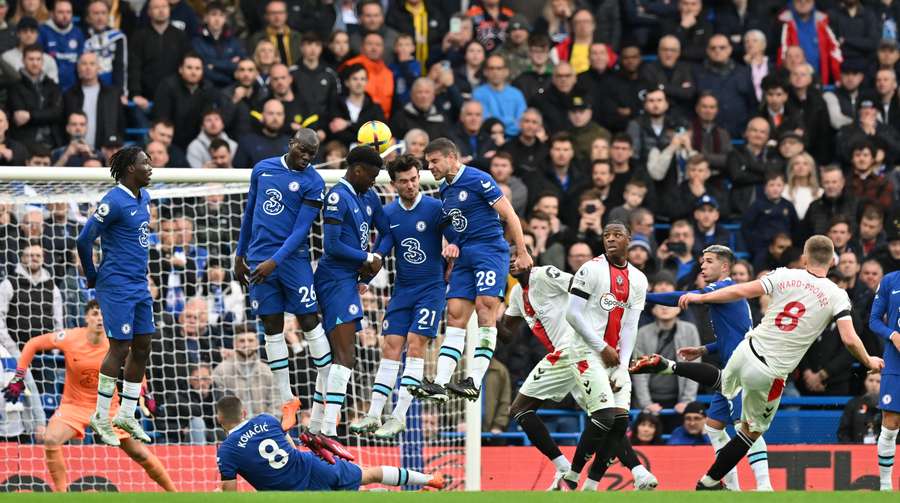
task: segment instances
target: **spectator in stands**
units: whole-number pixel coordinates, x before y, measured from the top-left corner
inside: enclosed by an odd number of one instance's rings
[[[646,275],[651,276],[657,274],[658,270],[657,264],[650,245],[642,235],[631,240],[628,247],[628,261]]]
[[[26,0],[13,3],[14,9],[11,19],[12,23],[16,23],[24,17],[31,17],[40,22],[46,22],[50,17],[50,13],[44,0]]]
[[[327,38],[327,49],[323,53],[323,62],[328,66],[333,69],[341,67],[347,59],[356,55],[350,52],[349,37],[346,31],[339,29],[335,29]]]
[[[680,348],[700,345],[699,333],[694,325],[678,319],[680,308],[656,305],[651,310],[655,322],[639,328],[634,353],[637,356],[648,354],[659,354],[672,360],[683,361],[676,353]],[[685,412],[687,406],[696,399],[698,384],[685,378],[672,375],[656,375],[652,376],[640,374],[632,376],[635,406],[656,415],[664,408],[674,408],[679,414]],[[661,281],[657,280],[653,288],[654,292],[674,291],[674,282],[670,276]]]
[[[853,376],[852,356],[842,345],[836,327],[832,324],[815,341],[806,352],[797,369],[800,379],[794,381],[803,395],[849,395],[851,391],[851,383]],[[829,278],[836,283],[835,279],[844,277],[838,272],[834,271],[829,274]]]
[[[258,42],[251,56],[258,71],[259,72],[257,78],[262,86],[268,86],[269,80],[269,72],[272,66],[282,62],[277,52],[274,44],[268,40],[264,39]]]
[[[609,221],[628,222],[632,213],[636,210],[644,206],[648,192],[647,184],[642,179],[631,179],[625,186],[625,190],[623,196],[624,202],[620,205],[612,208],[607,219]]]
[[[867,205],[862,212],[858,233],[859,235],[857,243],[862,257],[869,257],[877,250],[883,249],[886,245],[884,229],[884,214],[878,207],[871,205]]]
[[[881,69],[877,71],[874,82],[876,92],[878,96],[876,103],[882,122],[891,126],[896,130],[900,124],[900,110],[896,107],[900,106],[900,99],[897,92],[897,78],[894,68],[888,69]]]
[[[205,277],[206,281],[200,286],[208,300],[209,321],[211,325],[242,323],[245,318],[245,297],[240,284],[222,264],[228,260],[223,260],[218,257],[209,257]],[[230,226],[237,223],[239,228],[242,205],[239,199],[227,197],[220,193],[209,197],[205,205],[198,208],[198,225],[207,224],[200,239],[222,255],[229,255],[231,239],[237,237],[237,232],[229,228],[218,228],[214,226],[226,223]]]
[[[94,53],[97,60],[99,81],[105,86],[113,86],[119,89],[121,93],[127,94],[127,37],[124,32],[110,26],[110,7],[107,0],[91,0],[87,3],[86,12],[86,39],[84,45],[84,52],[79,59],[90,53]],[[78,68],[79,78],[83,80],[80,67]]]
[[[346,95],[340,98],[336,105],[333,116],[329,124],[330,137],[348,145],[354,142],[359,125],[371,120],[385,121],[385,117],[382,109],[366,91],[368,83],[368,72],[362,64],[354,63],[343,68],[341,75]]]
[[[583,162],[590,159],[593,142],[600,137],[608,141],[612,138],[610,132],[593,120],[590,98],[586,95],[579,95],[573,94],[567,104],[568,114],[568,121],[571,126],[569,130],[572,139],[576,157]]]
[[[574,147],[571,136],[566,132],[560,132],[553,135],[549,141],[549,161],[544,173],[544,180],[533,187],[536,193],[543,187],[555,191],[562,198],[574,198],[579,192],[587,181],[583,173],[583,169],[576,163]],[[575,209],[570,206],[560,213],[560,218],[568,225],[573,225]]]
[[[206,12],[203,19],[204,25],[201,31],[193,37],[192,46],[203,61],[205,77],[217,87],[222,88],[232,83],[234,73],[240,60],[246,57],[246,52],[240,42],[226,25],[227,20],[224,3],[214,0],[206,5]]]
[[[572,22],[571,18],[575,8],[575,0],[560,0],[562,1],[544,2],[543,9],[540,16],[535,20],[533,32],[546,34],[554,45],[561,42],[572,32]]]
[[[885,270],[898,270],[897,268],[889,269],[885,269],[883,264],[887,263],[889,267],[900,263],[900,253],[895,253],[895,251],[900,245],[900,237],[895,230],[894,233],[889,232],[887,235],[889,246],[888,250],[890,254],[886,255],[889,260],[892,259],[892,263],[884,260],[881,257],[864,260],[860,271],[859,278],[872,292],[876,291],[880,282],[883,278]]]
[[[826,85],[831,84],[839,78],[841,61],[841,44],[829,24],[829,17],[823,12],[815,8],[815,0],[794,0],[778,17],[778,21],[781,25],[781,34],[779,38],[782,42],[778,54],[778,62],[779,66],[786,57],[786,53],[789,47],[800,47],[803,51],[805,58],[814,68],[821,78],[821,84]]]
[[[174,336],[183,340],[183,346],[187,362],[192,364],[203,363],[214,364],[220,361],[230,353],[224,344],[221,326],[214,326],[209,323],[208,300],[201,296],[188,298],[184,303],[184,309],[176,315],[165,313],[162,318],[177,321],[172,327],[168,323],[164,323],[164,329],[168,328],[174,331]]]
[[[694,202],[693,218],[696,238],[693,252],[694,256],[701,256],[703,249],[713,245],[721,245],[735,248],[734,238],[731,232],[720,224],[720,212],[717,198],[705,193]]]
[[[836,7],[828,12],[828,22],[834,36],[840,42],[840,53],[844,60],[859,60],[868,64],[873,60],[872,56],[877,51],[882,35],[881,24],[873,11],[862,5],[860,0],[842,0]]]
[[[291,135],[296,131],[304,127],[315,130],[320,138],[325,138],[325,121],[320,119],[320,115],[313,110],[303,108],[307,104],[294,93],[293,78],[287,66],[280,63],[272,66],[269,77],[269,86],[272,97],[280,101],[284,106],[286,119],[283,129],[285,134]]]
[[[464,100],[459,88],[456,83],[453,70],[442,63],[434,63],[428,71],[427,77],[435,83],[435,104],[438,109],[447,119],[451,121],[458,116]]]
[[[757,198],[745,212],[742,221],[742,230],[748,249],[753,256],[763,253],[771,240],[776,234],[783,232],[790,236],[798,236],[800,232],[799,218],[792,203],[782,197],[785,185],[784,176],[780,171],[770,171],[765,176],[764,197]]]
[[[81,30],[73,24],[73,5],[72,0],[57,0],[54,4],[51,19],[45,22],[39,29],[39,42],[47,53],[56,60],[59,73],[59,84],[62,90],[66,91],[77,82],[76,61],[84,49],[85,37]]]
[[[15,406],[6,402],[5,396],[0,395],[0,407],[4,412],[4,419],[0,426],[0,441],[9,443],[28,444],[35,442],[42,442],[46,429],[47,422],[40,391],[36,384],[30,369],[25,374],[26,394],[20,400],[21,405]],[[16,376],[16,361],[20,354],[19,348],[0,328],[0,381],[9,382]],[[27,489],[30,484],[24,484]]]
[[[860,200],[861,204],[873,204],[877,206],[883,211],[889,210],[892,203],[893,187],[889,179],[883,175],[875,173],[876,163],[876,155],[875,148],[869,141],[862,141],[852,147],[852,164],[853,170],[850,182],[850,188],[853,194]]]
[[[577,76],[577,86],[581,92],[587,93],[591,98],[594,119],[601,125],[609,130],[618,131],[624,129],[628,119],[627,114],[620,114],[618,90],[622,85],[619,79],[611,69],[611,57],[605,44],[595,43],[590,46],[589,50],[590,68]]]
[[[284,106],[276,99],[268,99],[263,107],[260,133],[251,133],[243,135],[238,142],[238,148],[233,161],[236,168],[251,168],[262,159],[282,155],[286,150],[289,137],[282,133],[285,121]]]
[[[629,438],[633,446],[651,445],[661,445],[665,443],[662,441],[663,427],[658,415],[647,412],[641,412],[637,417],[632,424],[631,431]]]
[[[508,24],[515,14],[513,10],[502,4],[501,0],[481,0],[470,7],[465,14],[472,19],[475,32],[474,36],[485,48],[489,54],[499,48],[506,39]]]
[[[367,75],[367,84],[365,90],[374,102],[379,105],[385,117],[390,119],[392,107],[394,90],[394,81],[393,74],[384,61],[384,44],[383,37],[377,32],[366,33],[363,39],[361,54],[348,60],[342,65],[342,69],[346,69],[356,64],[362,65],[366,69]]]
[[[682,425],[675,428],[670,435],[667,445],[708,445],[710,441],[704,430],[706,419],[706,414],[704,404],[694,401],[685,406],[682,417],[683,421]]]
[[[420,159],[424,159],[424,152],[430,139],[427,133],[420,129],[415,128],[408,131],[404,137],[403,140],[406,146],[406,152]],[[343,153],[335,159],[341,159],[345,157],[347,153]]]
[[[353,31],[350,35],[350,49],[355,52],[360,52],[362,44],[363,35],[372,32],[379,33],[382,37],[385,47],[393,48],[398,37],[398,32],[385,24],[385,13],[382,4],[379,0],[363,0],[358,2],[356,8],[359,21],[359,30]],[[394,58],[392,54],[388,52],[384,57],[386,65],[394,62]],[[412,32],[403,32],[411,36]]]
[[[704,155],[713,173],[717,175],[724,173],[726,169],[727,156],[733,149],[729,132],[717,124],[717,118],[719,110],[717,97],[708,91],[701,91],[694,110],[695,116],[689,129],[691,141],[690,148]]]
[[[495,53],[504,58],[509,67],[509,79],[514,82],[523,72],[529,68],[530,62],[528,40],[531,27],[526,17],[518,13],[511,19],[507,28],[507,38],[503,45]]]
[[[485,391],[483,413],[482,432],[489,432],[493,434],[499,434],[504,432],[509,424],[509,415],[512,390],[510,373],[506,366],[498,359],[492,359],[486,374],[483,386]]]
[[[564,40],[556,44],[550,51],[551,59],[556,63],[568,60],[576,74],[582,73],[590,69],[590,46],[597,40],[595,36],[596,23],[593,15],[588,8],[577,8],[571,18],[572,30]]]
[[[695,154],[687,159],[683,181],[673,190],[667,192],[666,204],[661,205],[662,213],[674,220],[685,218],[689,216],[699,203],[699,199],[705,195],[710,196],[715,202],[715,208],[718,213],[726,215],[731,214],[727,205],[727,197],[726,193],[709,182],[712,175],[709,162],[703,154]],[[709,227],[705,231],[710,232]]]
[[[203,61],[196,52],[190,51],[183,56],[177,75],[168,76],[161,82],[155,94],[156,99],[153,111],[157,120],[167,120],[177,124],[174,132],[173,143],[184,150],[200,131],[205,110],[221,108],[226,100],[212,83],[204,79]]]
[[[612,190],[615,177],[610,163],[608,159],[599,159],[593,161],[591,165],[591,182],[589,187],[599,192],[601,200],[606,207],[613,208],[620,206],[624,203],[623,193]]]
[[[64,326],[64,307],[61,292],[55,284],[50,272],[45,266],[45,252],[40,244],[29,244],[21,249],[20,259],[13,273],[0,282],[0,330],[4,329],[12,340],[21,348],[32,337],[45,333],[62,330]]]
[[[743,36],[743,57],[741,58],[750,70],[756,101],[761,102],[763,98],[763,94],[761,84],[763,79],[768,75],[773,74],[775,70],[774,63],[770,61],[767,51],[767,38],[764,32],[758,29],[754,29],[746,32]],[[732,45],[739,51],[741,47],[736,44],[733,35],[732,40]],[[739,41],[740,35],[737,35]]]
[[[660,39],[658,46],[657,60],[642,65],[641,70],[642,77],[652,89],[663,87],[668,98],[672,100],[672,108],[679,116],[688,117],[697,93],[691,63],[681,56],[681,43],[676,35],[666,35]],[[683,0],[689,3],[694,1],[699,5],[699,0]],[[704,40],[700,50],[701,58],[705,42]],[[692,28],[697,26],[696,21]]]
[[[215,424],[215,403],[225,394],[213,383],[212,370],[208,364],[199,364],[191,367],[189,371],[189,391],[188,395],[190,407],[190,416],[189,420],[190,428],[190,443],[198,446],[217,442],[217,432]]]
[[[162,119],[154,122],[148,131],[147,138],[149,141],[155,141],[161,143],[166,149],[172,166],[187,167],[188,165],[185,152],[181,147],[173,143],[175,131],[175,126],[170,120]]]
[[[877,155],[879,163],[883,162],[891,166],[900,155],[900,135],[895,129],[879,121],[879,114],[874,100],[864,99],[859,102],[859,107],[856,120],[852,123],[840,129],[836,138],[837,149],[837,159],[846,166],[851,166],[853,153],[852,149],[864,140],[871,142],[875,152],[880,151]]]
[[[218,110],[208,110],[203,114],[201,130],[197,137],[193,139],[189,145],[187,151],[187,157],[188,165],[192,168],[203,168],[212,158],[212,142],[217,139],[221,140],[225,143],[227,152],[229,152],[227,165],[223,163],[215,163],[209,167],[230,167],[231,161],[231,157],[230,153],[237,149],[237,142],[231,139],[224,130],[224,121],[221,114]],[[218,160],[222,162],[222,156]]]
[[[124,147],[124,143],[121,135],[111,135],[100,141],[100,151],[103,159],[108,161],[113,155]]]
[[[787,131],[778,137],[778,151],[783,161],[788,161],[801,154],[806,153],[805,146],[803,142],[803,136],[794,131]]]
[[[777,138],[787,131],[793,131],[802,135],[803,129],[802,117],[799,111],[786,108],[789,96],[787,83],[775,75],[768,75],[762,80],[763,97],[758,116],[764,118],[769,124],[770,136]]]
[[[736,217],[740,216],[743,209],[749,208],[753,201],[759,197],[759,188],[764,184],[766,173],[770,171],[779,170],[781,165],[777,150],[769,147],[770,129],[768,122],[762,118],[758,117],[750,120],[747,124],[744,136],[746,143],[738,146],[729,154],[726,162],[728,175],[732,182],[732,186],[730,206]]]
[[[488,135],[483,132],[484,119],[483,112],[483,107],[479,101],[469,100],[463,104],[459,117],[458,124],[451,130],[449,135],[457,145],[460,151],[461,159],[468,164],[484,169],[488,169],[490,161],[487,157],[488,152],[496,150],[496,146]]]
[[[184,31],[171,24],[169,0],[148,0],[147,11],[150,23],[136,32],[129,41],[128,93],[131,99],[142,113],[148,114],[150,110],[150,102],[155,99],[156,88],[166,77],[176,74],[184,54],[190,49],[190,40]]]
[[[702,15],[702,0],[678,0],[678,14],[674,18],[663,21],[661,29],[665,35],[676,37],[684,49],[682,59],[689,63],[701,63],[704,58],[704,52],[709,38],[714,33],[712,24]]]
[[[810,150],[821,165],[831,161],[834,149],[832,140],[834,132],[830,126],[827,106],[819,89],[813,85],[814,70],[810,64],[803,64],[791,70],[789,79],[790,85],[790,95],[787,106],[788,110],[794,110],[799,112],[800,120],[800,127],[808,141]]]
[[[448,29],[448,20],[443,7],[440,2],[429,0],[407,0],[403,2],[398,1],[390,3],[386,17],[386,24],[398,32],[412,34],[416,43],[416,58],[423,67],[438,59],[442,52],[444,41],[452,30]],[[461,41],[473,36],[472,21],[467,20],[460,23]],[[452,39],[447,46],[448,51]]]
[[[83,112],[87,118],[87,126],[84,140],[91,148],[96,149],[102,141],[112,135],[121,136],[124,132],[126,121],[124,109],[121,103],[123,97],[121,88],[103,83],[99,78],[99,67],[98,53],[92,52],[85,52],[79,58],[77,67],[79,82],[67,91],[63,96],[63,113],[67,118],[74,112]],[[92,4],[103,4],[103,0]]]
[[[16,29],[17,43],[16,47],[11,48],[5,51],[2,55],[3,61],[10,65],[16,72],[23,68],[24,64],[23,60],[25,48],[33,45],[38,44],[38,23],[34,18],[28,17],[23,17],[18,23]],[[57,64],[54,58],[44,53],[42,63],[42,73],[55,82],[59,82],[59,77]]]
[[[253,113],[261,110],[265,102],[269,97],[269,90],[260,77],[256,64],[252,59],[243,59],[238,62],[234,77],[235,83],[223,89],[223,94],[230,99],[233,110],[231,122],[226,119],[226,127],[230,135],[236,137],[253,131],[253,125],[257,122]]]
[[[319,123],[327,127],[327,116],[332,105],[338,98],[339,78],[335,70],[321,61],[323,46],[321,38],[314,32],[302,34],[300,46],[300,57],[291,75],[293,79],[294,94],[302,104],[300,108],[319,115]],[[320,141],[325,139],[320,134]]]
[[[690,148],[689,141],[690,137],[684,134],[684,124],[669,111],[669,103],[665,92],[662,87],[648,89],[645,93],[643,114],[634,119],[628,124],[627,131],[631,137],[634,150],[634,157],[643,163],[647,163],[651,150],[656,149],[660,151],[665,149],[673,139],[674,134],[683,135],[678,144],[688,142],[683,148]],[[664,171],[661,177],[653,177],[660,180],[666,175]],[[668,168],[668,164],[662,166],[664,170]]]
[[[241,399],[247,409],[247,415],[253,415],[264,413],[275,414],[278,399],[276,395],[271,371],[266,363],[261,360],[259,352],[259,337],[253,325],[235,327],[234,346],[233,356],[223,360],[213,371],[213,382],[226,393],[233,394]]]
[[[265,28],[253,34],[247,41],[247,46],[253,52],[260,41],[266,40],[272,43],[276,49],[281,62],[292,67],[300,57],[300,34],[288,27],[288,3],[284,0],[270,0],[265,6]]]
[[[444,60],[448,62],[451,67],[456,67],[463,63],[465,47],[473,40],[474,32],[472,20],[460,12],[450,16],[449,22],[454,29],[458,25],[457,30],[448,29],[435,47],[433,53],[429,47],[428,59],[432,61]],[[410,12],[401,8],[399,15],[406,17],[409,24],[407,28],[399,30],[411,34],[414,29]],[[393,1],[389,7],[388,18],[388,24],[392,25],[392,17],[396,8]],[[417,49],[428,48],[429,44],[428,40],[423,40],[417,45]],[[434,36],[429,30],[428,36]],[[434,64],[426,62],[426,64]]]
[[[527,174],[539,171],[539,166],[544,160],[548,154],[548,147],[545,141],[547,135],[544,128],[542,116],[536,108],[527,108],[520,118],[520,130],[519,134],[509,139],[499,150],[512,154],[514,161],[514,173],[518,176],[523,177]]]
[[[641,97],[648,87],[641,77],[639,70],[642,63],[641,48],[631,43],[621,48],[617,71],[613,80],[611,90],[615,97],[617,114],[624,125],[629,120],[637,116],[642,108],[642,102]]]
[[[157,141],[151,141],[145,146],[145,150],[150,160],[150,165],[155,168],[169,167],[173,167],[173,166],[165,145]]]
[[[573,274],[578,271],[583,264],[591,260],[595,255],[593,251],[587,243],[581,242],[576,242],[569,246],[566,257],[566,263],[564,269]]]
[[[422,77],[423,72],[423,68],[415,58],[415,52],[414,40],[412,36],[408,34],[401,34],[394,43],[393,48],[393,61],[388,65],[393,74],[395,89],[395,93],[393,106],[397,108],[401,107],[409,103],[412,83],[418,78]]]
[[[822,197],[814,201],[810,205],[805,218],[809,234],[823,234],[827,231],[830,221],[838,215],[846,215],[855,221],[860,209],[859,201],[847,185],[841,167],[833,164],[825,166],[821,169],[821,182],[823,190]]]
[[[838,216],[833,219],[826,234],[832,241],[835,249],[835,253],[839,255],[846,251],[852,251],[857,254],[862,253],[857,248],[853,239],[853,234],[851,228],[851,221],[845,216]]]
[[[486,118],[496,117],[503,123],[507,136],[516,136],[519,132],[518,122],[526,107],[525,101],[521,92],[507,83],[508,70],[505,62],[501,56],[491,56],[486,59],[485,70],[487,83],[481,85],[473,90],[473,98],[482,104]]]
[[[392,118],[392,133],[399,137],[405,135],[408,130],[415,128],[422,129],[432,138],[447,137],[450,133],[447,118],[435,107],[435,83],[426,77],[420,77],[412,84],[411,93],[411,101],[395,112]]]
[[[861,88],[864,80],[865,65],[856,61],[845,61],[841,66],[840,85],[824,93],[823,98],[827,105],[831,127],[836,130],[855,122],[860,101],[872,97],[867,89]]]
[[[7,21],[9,11],[7,3],[3,2],[0,6],[0,54],[16,46],[17,41],[15,34],[15,27],[13,23]]]
[[[9,122],[6,112],[0,109],[0,165],[13,166],[21,166],[26,160],[28,156],[28,152],[23,144],[8,136],[9,126]]]
[[[736,64],[731,58],[732,48],[730,43],[724,35],[714,35],[709,40],[707,45],[706,58],[703,63],[697,70],[695,81],[698,89],[710,91],[717,99],[720,109],[720,123],[734,137],[738,137],[755,107],[756,98],[749,69],[745,66]]]
[[[551,230],[552,220],[550,216],[539,210],[536,210],[531,212],[527,225],[527,229],[534,241],[533,248],[535,255],[538,259],[539,263],[544,263],[549,262],[545,256],[549,244],[549,238],[553,233]]]
[[[837,269],[846,281],[847,286],[846,290],[854,305],[864,305],[869,302],[874,294],[858,277],[861,270],[860,259],[856,252],[850,250],[846,250],[840,254]]]
[[[793,241],[790,235],[784,232],[779,232],[770,239],[764,251],[754,254],[752,267],[757,273],[761,273],[774,270],[780,267],[785,267],[793,257],[791,252]]]
[[[808,153],[801,153],[791,158],[787,164],[787,180],[782,197],[793,204],[800,220],[804,219],[811,204],[822,196],[823,192],[819,185],[815,160]]]
[[[524,182],[519,178],[513,175],[513,158],[508,152],[500,151],[495,154],[491,159],[489,172],[496,182],[502,186],[508,186],[510,190],[511,196],[510,200],[518,215],[523,216],[526,211],[528,199],[528,189]]]
[[[160,285],[163,302],[162,306],[166,312],[179,313],[184,309],[186,299],[194,296],[197,290],[198,282],[205,265],[205,252],[198,257],[197,249],[193,244],[192,221],[184,215],[173,213],[161,217],[159,224],[159,244],[150,249],[150,274],[156,284]]]
[[[865,377],[863,394],[848,401],[843,410],[837,432],[838,441],[842,443],[875,444],[880,433],[881,414],[878,406],[880,397],[879,393],[881,382],[881,373],[869,373]]]
[[[189,40],[195,35],[200,32],[201,24],[195,7],[187,2],[182,0],[169,0],[171,15],[171,22],[174,27],[185,32]],[[140,22],[146,24],[148,20],[148,4],[145,4],[140,14]]]
[[[572,98],[572,94],[576,84],[576,74],[570,64],[566,61],[560,61],[552,70],[551,86],[542,93],[533,98],[532,106],[539,111],[543,119],[544,128],[549,131],[560,131],[571,127],[567,114]]]
[[[476,40],[472,40],[465,46],[463,54],[463,61],[454,68],[454,79],[461,92],[465,98],[471,98],[472,90],[480,85],[484,82],[484,76],[483,69],[486,58],[486,52],[481,43]]]
[[[60,166],[79,167],[83,166],[86,159],[97,156],[97,152],[86,142],[86,133],[88,125],[87,115],[81,111],[75,111],[69,114],[66,126],[66,133],[69,137],[69,141],[68,145],[63,145],[52,151],[51,156],[51,162],[56,166]]]
[[[691,274],[696,264],[696,260],[693,252],[695,241],[694,227],[686,219],[673,222],[669,236],[656,250],[656,257],[660,261],[661,267],[674,276],[676,282],[680,282]]]
[[[13,128],[11,132],[12,136],[23,143],[41,143],[55,146],[61,142],[58,124],[62,117],[62,95],[59,86],[42,72],[43,51],[39,45],[32,45],[24,49],[23,54],[24,67],[20,70],[21,80],[10,88],[8,107],[12,111]]]
[[[551,221],[550,231],[551,235],[563,231],[566,227],[561,221],[559,217],[560,197],[553,191],[546,190],[537,195],[531,209],[532,214],[535,212],[541,212],[547,215]]]

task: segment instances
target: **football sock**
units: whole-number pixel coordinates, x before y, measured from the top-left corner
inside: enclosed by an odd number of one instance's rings
[[[599,481],[591,479],[590,474],[581,487],[581,491],[598,491]]]
[[[274,384],[278,390],[282,402],[288,402],[294,398],[291,388],[290,382],[289,369],[288,350],[283,333],[265,334],[265,344],[266,356],[269,367],[272,372]]]
[[[878,462],[880,475],[880,488],[883,490],[892,490],[892,470],[894,463],[896,448],[896,440],[899,429],[890,430],[882,426],[877,445]]]
[[[647,470],[641,464],[627,435],[626,435],[621,443],[620,443],[617,456],[620,462],[627,468],[633,471],[638,467],[643,468],[645,472]]]
[[[404,371],[401,379],[398,399],[393,410],[392,415],[402,423],[405,423],[406,415],[412,401],[413,397],[409,390],[412,387],[417,387],[421,384],[424,373],[424,358],[406,357]]]
[[[571,467],[571,463],[569,461],[564,455],[560,454],[560,455],[552,459],[553,464],[558,472],[564,472],[568,471]]]
[[[380,418],[382,414],[384,406],[392,393],[400,367],[401,363],[400,361],[383,358],[380,361],[373,385],[371,396],[371,400],[368,415]]]
[[[117,416],[121,418],[134,419],[135,409],[141,393],[141,382],[134,382],[124,381],[122,392],[120,396],[121,400],[121,405],[119,410]]]
[[[482,385],[483,379],[488,369],[493,356],[496,345],[497,337],[497,327],[479,327],[479,334],[478,345],[474,352],[474,357],[471,367],[470,374],[476,387],[480,389]]]
[[[756,481],[756,486],[758,490],[771,490],[772,486],[769,477],[769,468],[767,450],[767,444],[761,435],[753,444],[750,449],[747,456]]]
[[[447,327],[442,345],[439,352],[436,375],[434,382],[442,386],[447,384],[450,380],[463,354],[465,347],[465,342],[466,330],[463,328],[451,327]]]
[[[723,479],[726,474],[737,465],[737,464],[748,452],[754,441],[741,430],[739,429],[736,434],[718,453],[715,462],[701,481],[705,486],[710,486]]]
[[[556,464],[555,460],[561,457],[565,460],[558,446],[553,440],[545,424],[536,414],[534,410],[527,410],[517,414],[514,418],[530,440],[544,456],[551,460]],[[570,468],[568,461],[566,461],[565,471]],[[561,467],[557,464],[557,469],[561,471]]]
[[[719,430],[706,425],[704,428],[705,432],[710,439],[712,448],[716,454],[730,441],[730,437],[725,430]],[[740,489],[739,480],[736,468],[729,471],[723,479],[724,482],[727,488],[732,491],[739,491]]]
[[[625,437],[628,425],[629,415],[620,413],[615,416],[613,426],[605,437],[602,443],[598,447],[590,468],[589,469],[588,478],[596,481],[600,481],[608,468],[621,449],[621,445]]]
[[[100,373],[98,379],[98,394],[96,408],[95,410],[96,414],[102,418],[108,418],[113,395],[116,390],[116,385],[117,379]]]
[[[606,436],[613,428],[615,421],[615,414],[613,409],[602,409],[591,414],[585,430],[581,435],[573,458],[571,467],[564,477],[568,480],[578,482],[580,474],[588,460],[596,453],[599,445],[601,445]]]
[[[151,452],[147,451],[146,457],[141,460],[136,460],[143,468],[150,478],[154,481],[167,492],[176,492],[177,490],[168,473],[165,467],[156,455]]]
[[[417,471],[402,468],[387,466],[382,466],[382,483],[386,485],[396,486],[417,485],[423,485],[429,482],[433,477]]]
[[[67,492],[67,479],[66,466],[61,446],[56,446],[52,447],[46,446],[45,449],[46,464],[52,480],[55,492]]]
[[[334,363],[329,370],[326,398],[325,413],[323,421],[322,433],[328,436],[335,436],[337,425],[345,399],[347,386],[352,373],[351,369]]]
[[[716,367],[707,363],[697,362],[676,362],[673,368],[674,374],[683,377],[687,378],[714,389],[718,389],[721,383],[721,371]]]
[[[314,434],[318,434],[321,430],[325,409],[325,394],[327,390],[328,377],[332,361],[331,349],[322,325],[318,324],[313,330],[304,333],[313,365],[317,368],[317,373],[310,418],[309,431]]]

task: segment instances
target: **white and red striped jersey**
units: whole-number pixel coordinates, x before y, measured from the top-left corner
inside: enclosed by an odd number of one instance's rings
[[[524,318],[532,332],[550,353],[571,348],[573,352],[582,353],[588,349],[582,344],[572,344],[580,341],[566,319],[566,312],[568,304],[568,289],[572,278],[571,274],[563,272],[553,266],[539,266],[531,269],[528,285],[516,284],[510,292],[509,303],[505,315]]]

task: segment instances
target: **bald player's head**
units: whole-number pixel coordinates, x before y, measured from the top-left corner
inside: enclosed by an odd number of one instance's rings
[[[314,130],[307,128],[300,128],[293,136],[289,143],[288,162],[290,169],[300,170],[305,169],[315,157],[318,151],[319,143],[318,135]]]

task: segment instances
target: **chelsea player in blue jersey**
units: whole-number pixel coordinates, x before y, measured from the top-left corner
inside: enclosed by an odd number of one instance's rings
[[[217,449],[217,463],[221,478],[221,490],[226,491],[237,491],[237,475],[243,477],[256,491],[321,491],[356,490],[367,484],[381,484],[393,486],[418,485],[441,490],[444,486],[444,477],[439,473],[431,475],[398,467],[385,466],[364,468],[340,458],[330,464],[311,453],[297,450],[291,438],[285,434],[276,418],[265,413],[248,419],[240,399],[233,396],[221,398],[216,404],[216,419],[228,435]]]
[[[254,165],[234,261],[235,275],[250,290],[251,306],[260,317],[264,328],[267,360],[282,400],[282,427],[286,431],[294,427],[300,402],[292,393],[289,373],[288,351],[284,336],[284,311],[295,315],[309,345],[314,364],[320,369],[330,362],[330,349],[319,319],[309,252],[309,230],[321,211],[324,195],[325,182],[310,163],[318,151],[319,142],[315,131],[305,128],[297,131],[290,141],[288,154],[263,160]]]
[[[405,430],[406,414],[413,398],[411,391],[420,386],[423,378],[425,349],[429,341],[436,337],[445,302],[444,262],[441,256],[443,243],[442,206],[440,200],[421,194],[419,174],[421,163],[415,156],[404,154],[388,165],[388,173],[399,197],[384,208],[390,231],[383,235],[376,252],[383,256],[395,248],[396,272],[392,295],[383,321],[381,358],[373,386],[368,414],[350,426],[350,431],[357,434],[374,432],[375,438],[392,439]],[[381,421],[382,411],[393,390],[401,364],[400,360],[403,348],[408,343],[399,397],[391,415],[382,426]]]
[[[333,362],[329,368],[325,388],[317,381],[314,402],[321,406],[313,409],[308,434],[303,437],[306,444],[308,437],[332,450],[343,448],[335,439],[337,424],[345,398],[347,385],[355,364],[355,349],[356,333],[360,330],[363,311],[360,297],[367,287],[366,282],[380,270],[382,263],[381,255],[369,252],[371,230],[374,225],[382,236],[389,232],[378,195],[372,188],[384,162],[372,147],[358,146],[349,152],[346,161],[348,168],[345,175],[327,194],[324,215],[324,254],[315,271],[315,286],[322,312],[324,327],[331,343]],[[324,418],[320,412],[324,403]]]
[[[497,309],[505,292],[507,277],[512,267],[513,272],[531,268],[532,260],[526,249],[521,224],[511,204],[504,196],[491,176],[477,169],[461,164],[458,147],[447,138],[437,138],[426,147],[425,156],[431,171],[437,180],[442,180],[440,190],[445,221],[458,236],[445,250],[444,257],[452,261],[447,295],[448,317],[446,333],[439,355],[435,382],[424,381],[417,391],[418,396],[438,401],[447,401],[446,390],[470,400],[478,399],[483,378],[492,359],[497,337]],[[478,343],[468,377],[460,382],[449,383],[465,347],[466,326],[474,310],[477,314],[479,329]],[[503,223],[516,246],[515,260],[510,260],[509,246],[505,239]]]
[[[719,354],[721,369],[725,366],[734,351],[752,327],[750,308],[746,299],[739,299],[732,302],[708,305],[716,341],[704,346],[680,348],[679,356],[687,360],[695,360],[709,354]],[[687,293],[707,293],[735,284],[730,276],[736,257],[730,248],[720,245],[713,245],[704,249],[700,261],[700,273],[707,286],[703,289],[690,292],[678,291],[659,293],[648,293],[646,302],[676,307],[680,297]],[[706,432],[716,453],[731,440],[725,429],[727,425],[739,423],[741,415],[741,395],[730,401],[717,391],[707,411]],[[754,443],[747,455],[757,483],[757,490],[772,491],[768,470],[767,445],[761,435]],[[733,469],[723,480],[729,490],[740,490],[737,470]]]
[[[880,408],[882,412],[882,424],[877,446],[877,451],[880,475],[880,489],[886,491],[892,490],[892,471],[896,450],[896,441],[900,427],[900,271],[895,271],[886,275],[879,284],[870,314],[869,328],[885,340],[885,345],[883,357],[885,364],[881,371],[882,377],[880,391]]]
[[[89,423],[98,434],[102,442],[114,446],[120,445],[113,425],[129,433],[135,439],[149,444],[150,439],[134,416],[150,351],[151,338],[156,329],[153,318],[152,300],[147,279],[150,240],[150,196],[144,188],[150,184],[152,172],[149,156],[139,147],[126,147],[110,157],[110,173],[118,184],[104,196],[77,239],[77,250],[89,288],[95,287],[110,345],[109,350],[102,363],[98,379],[98,394],[96,410]],[[124,363],[124,367],[120,409],[115,418],[110,420],[109,411],[117,380]],[[99,236],[101,240],[102,258],[98,272],[93,261],[93,244]]]

